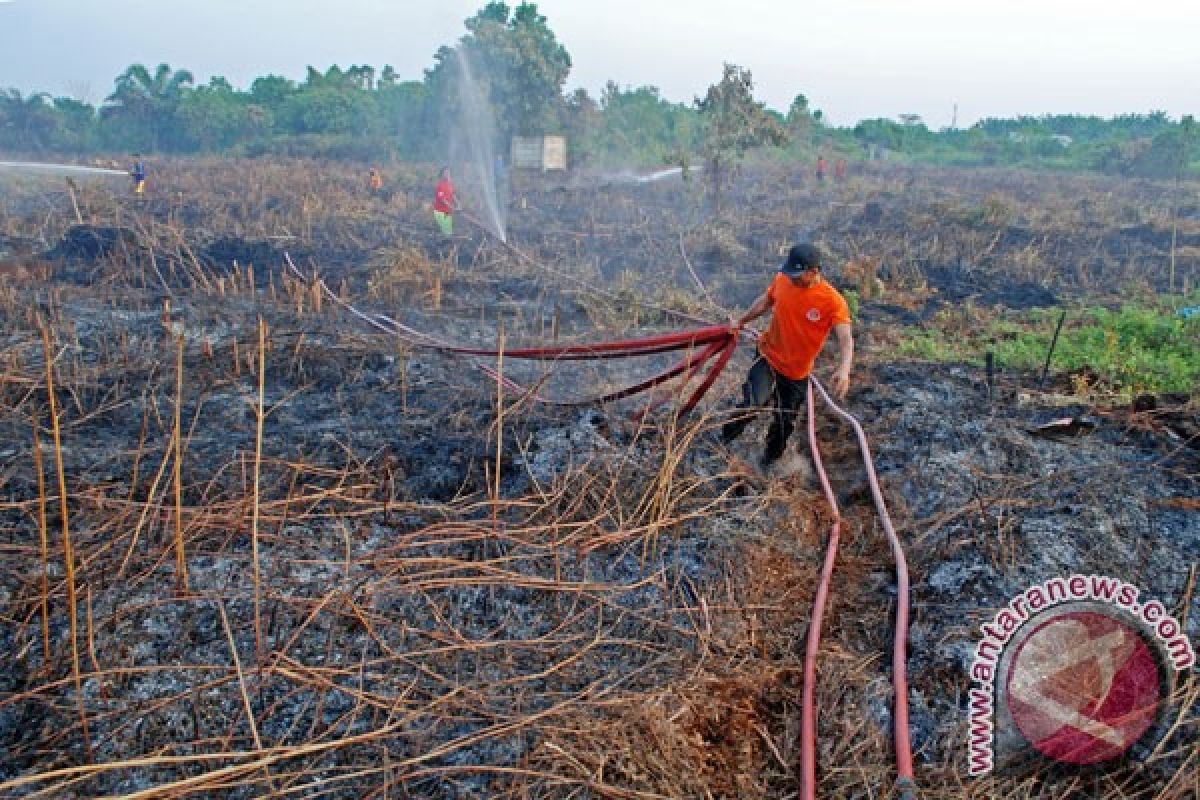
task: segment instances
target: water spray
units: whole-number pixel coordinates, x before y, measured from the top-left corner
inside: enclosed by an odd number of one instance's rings
[[[455,51],[459,68],[458,83],[459,105],[451,140],[453,160],[460,163],[465,178],[481,202],[479,210],[483,227],[503,242],[507,242],[506,229],[506,204],[499,196],[496,172],[496,127],[493,109],[480,84],[475,78],[468,55],[462,46]]]
[[[0,161],[0,170],[23,172],[42,173],[54,176],[96,175],[128,177],[129,173],[123,170],[75,165],[34,162],[22,162]]]

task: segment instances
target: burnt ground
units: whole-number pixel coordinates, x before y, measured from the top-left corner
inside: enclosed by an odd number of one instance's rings
[[[1198,605],[1187,584],[1200,554],[1200,529],[1194,504],[1183,500],[1196,495],[1197,451],[1148,418],[1122,413],[1091,416],[1087,405],[1044,408],[1018,398],[1019,375],[1001,381],[990,400],[980,369],[889,364],[876,369],[872,386],[860,393],[856,408],[883,432],[876,436],[876,461],[895,503],[914,524],[909,553],[913,562],[915,606],[910,665],[919,694],[939,720],[952,718],[963,674],[969,672],[980,625],[1022,590],[1059,574],[1117,575],[1171,606],[1179,617],[1189,619],[1194,637]],[[1038,432],[1050,422],[1069,417],[1086,419],[1093,427],[1066,436],[1047,436]],[[955,759],[966,734],[942,728],[934,738],[949,744],[946,760]],[[888,575],[876,575],[880,588],[886,590]]]
[[[1054,404],[1029,375],[1002,375],[990,394],[975,368],[896,362],[887,351],[897,326],[918,324],[944,304],[1033,307],[1167,280],[1158,187],[1016,174],[883,170],[819,191],[786,172],[745,172],[732,192],[738,208],[714,224],[696,184],[590,185],[582,180],[517,185],[507,248],[467,225],[452,244],[435,239],[423,215],[420,176],[400,176],[389,200],[363,198],[319,165],[255,166],[248,189],[212,164],[180,164],[172,185],[142,205],[96,193],[81,199],[91,229],[75,225],[69,202],[50,186],[33,206],[58,205],[60,218],[26,216],[20,198],[7,203],[0,305],[4,346],[0,622],[6,668],[0,674],[0,794],[33,795],[424,797],[782,797],[794,795],[801,663],[829,515],[803,468],[764,476],[751,468],[760,427],[726,449],[711,436],[750,357],[745,346],[700,415],[679,427],[665,410],[639,425],[628,417],[641,404],[567,408],[526,403],[467,362],[381,336],[282,270],[284,252],[357,304],[459,342],[505,343],[605,339],[680,327],[671,310],[715,320],[752,302],[792,238],[810,234],[841,259],[879,254],[887,295],[862,307],[860,368],[847,407],[864,421],[913,576],[911,728],[924,795],[1186,797],[1199,772],[1186,747],[1196,739],[1194,682],[1182,681],[1177,707],[1190,710],[1147,768],[1125,766],[1087,777],[1051,770],[975,783],[965,779],[967,670],[980,623],[1028,585],[1073,571],[1120,576],[1164,603],[1198,641],[1200,611],[1188,577],[1200,559],[1197,450],[1152,413]],[[820,432],[848,523],[821,651],[819,759],[822,796],[875,796],[892,782],[888,662],[895,577],[849,435],[825,414]],[[587,395],[649,373],[652,364],[559,365],[549,372],[507,362],[505,373],[560,397]],[[54,446],[39,317],[51,334],[61,444]],[[1087,432],[1058,440],[1030,432],[1059,416],[1087,416]],[[183,352],[178,496],[175,477],[176,356]],[[74,577],[69,582],[56,466],[61,458]],[[258,319],[266,321],[261,401]]]

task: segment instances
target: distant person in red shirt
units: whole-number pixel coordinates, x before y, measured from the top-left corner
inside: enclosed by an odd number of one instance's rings
[[[819,156],[816,162],[815,173],[818,184],[824,184],[826,176],[827,166],[827,162],[823,156]]]
[[[458,206],[455,191],[455,187],[451,179],[449,167],[443,167],[440,172],[440,179],[436,187],[433,209],[435,219],[442,234],[447,237],[453,236],[453,214]]]
[[[834,177],[837,182],[842,182],[846,179],[848,165],[846,159],[840,158],[835,162],[834,171]]]
[[[782,455],[804,402],[809,376],[831,330],[836,333],[840,358],[832,383],[833,393],[842,400],[848,391],[854,346],[849,308],[841,294],[821,277],[821,254],[817,247],[808,242],[793,246],[786,260],[770,286],[735,324],[738,329],[773,309],[773,316],[767,331],[759,340],[759,353],[744,382],[741,412],[722,427],[722,438],[727,444],[739,436],[757,411],[768,409],[774,413],[760,465],[765,468]]]
[[[372,193],[377,194],[381,192],[383,188],[383,180],[381,171],[379,167],[375,166],[370,169],[369,176],[369,187]]]

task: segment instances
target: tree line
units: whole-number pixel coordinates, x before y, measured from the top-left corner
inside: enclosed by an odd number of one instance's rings
[[[773,158],[814,157],[819,153],[955,165],[1030,165],[1162,177],[1196,174],[1200,147],[1193,117],[1174,121],[1161,111],[1104,118],[1071,114],[985,120],[965,129],[930,130],[916,115],[866,120],[849,127],[832,127],[801,93],[783,113],[754,100],[751,72],[730,64],[703,97],[688,103],[669,102],[652,86],[622,87],[610,81],[596,98],[584,89],[564,92],[572,60],[534,3],[490,2],[465,22],[467,33],[453,46],[440,47],[421,79],[404,79],[390,66],[309,67],[303,81],[267,74],[240,90],[219,75],[198,86],[192,72],[167,65],[131,65],[115,79],[113,92],[99,105],[37,92],[26,95],[14,88],[0,90],[0,148],[9,153],[36,157],[142,153],[312,156],[367,161],[435,161],[445,158],[447,137],[475,111],[465,87],[472,84],[492,111],[497,152],[515,135],[566,134],[572,165],[686,164],[700,158],[716,173],[752,150]]]

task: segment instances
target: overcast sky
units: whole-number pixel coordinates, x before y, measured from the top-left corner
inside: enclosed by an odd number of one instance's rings
[[[1173,117],[1200,112],[1200,0],[831,0],[820,4],[798,0],[543,0],[536,5],[574,61],[567,88],[584,87],[595,96],[610,78],[623,86],[655,85],[669,101],[690,102],[720,77],[723,61],[751,69],[758,99],[783,112],[801,92],[835,124],[915,112],[933,129],[950,125],[956,103],[959,127],[983,117],[1054,113],[1113,114],[1164,110]],[[0,86],[70,95],[100,103],[112,90],[113,79],[131,63],[188,68],[201,81],[221,74],[241,89],[264,73],[301,78],[307,65],[393,64],[403,79],[420,79],[440,44],[453,44],[465,31],[462,22],[485,4],[481,0],[0,0]]]

